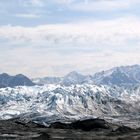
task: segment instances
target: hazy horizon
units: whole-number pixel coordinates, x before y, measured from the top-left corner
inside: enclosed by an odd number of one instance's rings
[[[0,47],[1,51],[0,56],[0,73],[4,72],[13,75],[21,73],[31,77],[58,76],[62,76],[74,70],[83,74],[90,74],[118,66],[127,65],[140,64],[140,27],[139,29],[140,21],[140,1],[136,0],[111,0],[69,0],[30,0],[26,1],[20,0],[1,0],[0,3]]]
[[[36,78],[40,78],[51,77],[60,77],[60,78],[65,76],[70,73],[75,72],[76,72],[83,75],[93,75],[99,72],[110,70],[118,67],[129,67],[130,66],[131,67],[136,65],[140,66],[140,64],[134,64],[132,65],[123,65],[112,67],[108,69],[102,69],[95,72],[89,73],[83,73],[79,71],[74,70],[67,72],[62,75],[57,75],[59,76],[55,75],[50,75],[36,76],[33,77],[27,74],[23,73],[16,73],[14,74],[6,72],[1,72],[0,74],[5,74],[3,73],[10,75],[10,76],[14,76],[17,75],[22,74],[30,78],[34,78],[32,79]]]

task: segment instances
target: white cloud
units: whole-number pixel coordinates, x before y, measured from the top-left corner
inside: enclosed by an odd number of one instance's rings
[[[24,2],[26,6],[27,5],[30,5],[40,7],[46,6],[46,8],[49,4],[60,7],[62,5],[63,7],[64,5],[67,10],[68,8],[72,10],[85,11],[106,11],[119,10],[123,9],[122,10],[130,8],[132,8],[132,6],[134,6],[138,4],[140,4],[140,1],[138,0],[50,0],[52,1],[48,0],[29,0]]]
[[[83,22],[71,23],[67,24],[63,24],[43,25],[35,27],[7,26],[0,26],[0,39],[6,39],[6,43],[0,46],[1,51],[0,58],[1,56],[0,62],[1,66],[0,71],[6,72],[17,73],[24,73],[28,75],[33,76],[58,75],[63,75],[68,72],[72,70],[77,70],[81,72],[88,73],[93,73],[97,71],[109,68],[114,66],[121,65],[140,63],[140,46],[140,29],[139,27],[140,23],[140,19],[134,18],[124,18],[113,20],[108,20]]]
[[[22,14],[18,14],[14,15],[17,17],[26,18],[39,18],[41,16],[39,14],[35,14],[31,13],[32,14],[28,13],[24,14],[26,13],[20,13]]]
[[[87,19],[86,21],[72,22],[74,23],[50,24],[42,25],[34,27],[14,26],[10,25],[0,26],[0,65],[0,72],[8,72],[13,74],[20,73],[24,73],[28,75],[36,77],[40,76],[53,75],[63,75],[68,72],[74,70],[86,73],[93,73],[100,70],[107,69],[114,66],[133,64],[140,63],[140,29],[139,27],[140,23],[140,19],[136,17],[124,17],[116,19],[109,15],[109,20],[93,20],[91,12],[96,11],[95,14],[99,11],[107,11],[111,12],[114,10],[118,10],[117,15],[125,14],[120,10],[132,11],[136,5],[140,4],[140,0],[50,0],[27,0],[25,1],[21,0],[17,0],[17,7],[15,4],[16,0],[13,3],[9,1],[0,2],[0,4],[2,11],[2,20],[4,24],[13,20],[15,20],[14,25],[18,24],[26,22],[30,26],[29,23],[33,24],[32,18],[36,18],[35,22],[36,21],[41,24],[41,23],[50,22],[51,18],[53,22],[57,22],[56,17],[58,14],[58,18],[62,17],[63,20],[68,17],[65,16],[70,15],[67,19],[71,19],[74,15],[77,19],[75,20],[82,19],[86,14],[87,16],[85,17],[92,18],[92,20]],[[7,19],[7,15],[12,15],[23,18],[21,19],[14,17],[14,19]],[[42,13],[45,20],[37,21],[40,19],[37,19]],[[52,12],[48,16],[44,16],[48,11]],[[79,15],[79,11],[84,12],[83,16]],[[99,17],[106,19],[108,15]],[[60,12],[56,14],[56,12],[61,11],[61,16],[59,16]],[[65,13],[63,15],[63,9]],[[126,12],[128,16],[129,12]],[[28,23],[27,19],[30,19]],[[138,6],[136,10],[138,11]]]
[[[78,3],[74,3],[68,7],[73,10],[86,11],[108,11],[117,10],[124,9],[122,10],[130,8],[135,5],[140,4],[140,1],[138,0],[132,0],[134,1],[130,0],[84,0],[86,1],[76,2]]]
[[[60,4],[70,4],[76,1],[74,0],[53,0],[55,3]]]
[[[30,4],[33,6],[35,6],[42,7],[44,4],[44,0],[29,0],[25,3]]]
[[[45,43],[56,44],[70,43],[74,43],[86,45],[102,45],[107,46],[105,45],[114,46],[123,45],[127,43],[129,41],[137,40],[138,42],[140,39],[140,30],[139,28],[140,20],[136,18],[120,18],[122,19],[110,20],[92,21],[86,22],[82,22],[67,24],[62,24],[44,25],[33,27],[10,26],[1,26],[0,29],[0,37],[8,39],[14,42],[18,41],[18,42],[22,41],[23,42],[30,42],[30,43],[39,45],[45,42]]]

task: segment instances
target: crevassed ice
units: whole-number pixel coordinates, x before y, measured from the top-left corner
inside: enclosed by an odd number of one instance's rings
[[[127,87],[121,87],[113,86],[115,87],[105,86],[101,85],[101,86],[86,84],[82,85],[73,85],[69,86],[53,85],[38,86],[28,87],[25,86],[12,88],[4,88],[0,89],[0,119],[7,119],[19,116],[23,119],[32,120],[38,122],[45,123],[43,122],[49,123],[58,120],[64,121],[68,122],[77,119],[90,118],[106,116],[121,115],[128,113],[133,114],[140,112],[140,88],[139,86],[131,88]]]

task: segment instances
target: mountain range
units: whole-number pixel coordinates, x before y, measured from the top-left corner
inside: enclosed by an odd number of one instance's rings
[[[78,84],[82,84],[87,83],[101,85],[99,84],[108,85],[131,85],[140,84],[140,65],[134,65],[130,66],[125,66],[115,67],[109,70],[99,72],[92,75],[83,75],[75,71],[71,72],[63,77],[53,77],[37,78],[33,79],[33,82],[37,84],[59,84],[67,86]]]
[[[69,73],[63,77],[49,77],[39,78],[29,79],[27,76],[20,74],[13,76],[11,76],[6,73],[0,74],[0,88],[8,87],[23,86],[46,85],[44,84],[58,84],[66,86],[74,85],[79,84],[79,85],[86,84],[106,85],[113,85],[124,86],[135,85],[140,84],[140,65],[133,65],[131,66],[125,66],[115,67],[111,69],[104,71],[99,72],[92,75],[84,75],[79,73],[75,71],[73,71]]]
[[[24,75],[11,76],[5,73],[0,75],[0,84],[4,87],[8,88],[0,88],[0,119],[7,119],[19,117],[21,121],[32,121],[47,126],[56,121],[64,122],[67,123],[72,122],[75,120],[79,120],[89,118],[103,117],[107,120],[113,121],[115,123],[122,123],[135,127],[140,126],[139,122],[140,118],[139,116],[140,108],[140,65],[134,65],[132,66],[126,66],[116,67],[109,70],[96,73],[92,75],[83,75],[78,73],[74,71],[70,73],[63,77],[49,77],[36,79],[32,81]],[[119,86],[121,85],[128,85],[126,86]],[[132,84],[134,86],[128,86]],[[36,82],[36,85],[33,83]]]

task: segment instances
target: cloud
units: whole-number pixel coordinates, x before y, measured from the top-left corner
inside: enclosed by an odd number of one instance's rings
[[[43,0],[27,0],[29,1],[24,1],[24,4],[30,6],[35,6],[40,7],[44,6],[44,2],[46,1]]]
[[[20,73],[24,73],[33,77],[43,76],[50,75],[62,76],[66,73],[70,71],[75,70],[79,71],[83,73],[92,73],[115,66],[133,64],[140,63],[140,46],[140,28],[139,30],[140,20],[135,17],[122,18],[110,20],[89,21],[83,22],[84,21],[74,23],[56,24],[41,25],[39,26],[33,27],[11,26],[13,25],[0,26],[0,39],[1,43],[0,48],[1,52],[0,57],[1,57],[0,62],[1,65],[0,72]]]
[[[140,21],[138,13],[138,17],[134,16],[135,12],[139,13],[139,7],[140,1],[136,0],[64,0],[12,0],[1,0],[0,3],[1,22],[0,31],[0,65],[0,72],[8,72],[14,74],[23,73],[33,77],[52,75],[61,76],[73,70],[88,74],[88,73],[92,73],[115,66],[140,63],[140,27],[139,29]]]
[[[22,14],[18,14],[14,15],[17,17],[24,18],[38,18],[42,15],[36,14],[30,13],[32,14],[28,13],[26,14],[24,13],[20,13]]]
[[[1,0],[0,3],[1,24],[5,25],[6,24],[21,25],[26,26],[39,25],[49,23],[64,23],[73,21],[82,20],[82,19],[87,20],[88,18],[97,19],[111,19],[122,16],[131,14],[136,15],[138,15],[140,1],[136,0],[84,0],[34,0],[12,0],[14,1],[6,0],[7,1]],[[34,19],[33,21],[29,20],[26,20],[27,18]]]
[[[0,29],[0,36],[1,38],[5,38],[14,42],[18,41],[19,42],[27,42],[33,44],[40,45],[46,43],[50,44],[51,45],[55,44],[58,46],[64,44],[80,45],[83,44],[82,46],[90,45],[90,46],[94,45],[98,46],[116,46],[123,45],[127,44],[128,41],[133,42],[133,40],[139,42],[140,38],[140,30],[139,28],[140,20],[136,18],[119,18],[121,19],[109,20],[103,20],[95,21],[83,22],[60,24],[42,25],[34,27],[10,26],[12,25],[5,26],[1,26]]]
[[[86,12],[99,11],[107,11],[122,10],[132,8],[132,6],[135,6],[140,3],[140,1],[136,0],[131,1],[133,0],[86,0],[82,1],[82,0],[77,2],[76,1],[72,1],[69,5],[69,8],[72,10],[84,11],[84,12],[88,11]]]
[[[27,1],[23,1],[25,2],[20,1],[22,4],[31,7],[38,7],[38,8],[42,7],[46,8],[44,10],[47,8],[48,10],[49,6],[56,8],[55,7],[68,9],[74,11],[92,12],[97,11],[108,11],[121,10],[130,9],[140,4],[140,1],[138,0],[106,0],[50,0],[52,1],[46,0],[29,0]]]
[[[58,0],[52,0],[52,2],[59,4],[70,4],[74,2],[76,1],[74,0],[60,0],[62,1]]]

